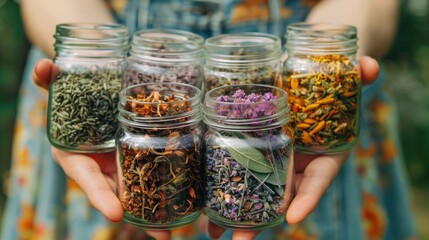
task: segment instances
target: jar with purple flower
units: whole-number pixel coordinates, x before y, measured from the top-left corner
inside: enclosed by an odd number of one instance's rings
[[[273,86],[253,84],[245,84],[241,85],[232,85],[215,88],[206,93],[203,108],[203,120],[208,128],[204,137],[204,156],[206,179],[206,199],[205,212],[211,221],[220,226],[228,228],[259,229],[271,227],[283,222],[285,211],[294,195],[293,186],[293,143],[292,132],[288,126],[289,118],[289,110],[287,94],[284,90]]]
[[[203,65],[204,51],[203,47],[204,41],[203,37],[193,33],[181,30],[167,29],[148,29],[135,32],[132,37],[130,53],[127,62],[122,83],[123,88],[134,85],[139,84],[159,82],[164,83],[182,83],[192,85],[201,88],[203,80]]]

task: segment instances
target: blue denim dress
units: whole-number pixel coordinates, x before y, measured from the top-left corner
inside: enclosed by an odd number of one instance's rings
[[[383,87],[382,74],[377,82],[364,89],[363,94],[361,129],[359,140],[351,155],[313,213],[300,224],[292,225],[284,224],[272,229],[264,230],[256,239],[324,239],[328,240],[361,239],[406,239],[415,236],[415,232],[409,204],[406,175],[402,164],[403,158],[399,143],[395,106]],[[53,161],[45,130],[46,116],[47,94],[35,86],[30,77],[35,62],[44,56],[36,47],[29,53],[27,65],[20,93],[20,103],[15,132],[9,197],[2,223],[1,240],[20,239],[149,239],[144,231],[123,223],[112,224],[92,207],[81,189],[72,181],[66,178],[61,168]],[[118,21],[127,25],[131,32],[142,29],[163,27],[191,31],[207,37],[222,33],[243,32],[266,32],[276,34],[283,37],[286,27],[290,23],[304,20],[311,8],[317,1],[307,0],[129,0],[109,0],[112,11]],[[205,231],[206,219],[201,217],[193,225],[173,230],[172,239],[210,239]],[[222,239],[231,239],[231,230],[222,235]]]

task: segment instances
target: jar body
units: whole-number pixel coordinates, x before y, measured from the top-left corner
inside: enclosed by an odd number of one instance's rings
[[[140,131],[138,128],[131,129],[121,124],[117,134],[118,156],[121,182],[119,196],[125,213],[124,217],[127,222],[140,227],[154,229],[171,229],[188,224],[196,220],[199,216],[204,203],[203,198],[203,176],[201,156],[202,138],[201,125],[196,125],[178,129]]]
[[[214,224],[227,228],[246,229],[257,230],[272,227],[283,222],[285,212],[294,195],[293,180],[294,173],[293,160],[293,142],[291,129],[287,125],[288,118],[287,99],[280,99],[281,104],[262,102],[245,106],[217,103],[213,105],[209,103],[204,106],[204,120],[208,128],[204,137],[204,150],[206,189],[206,200],[205,213]],[[256,88],[268,90],[261,85],[249,86],[246,91],[250,94],[248,100],[258,94]],[[226,120],[220,116],[236,116],[242,114],[245,118]],[[216,88],[212,90],[221,93],[232,91],[220,88]],[[262,112],[261,118],[254,117]],[[205,100],[210,98],[210,90]],[[280,114],[275,117],[272,111]],[[212,117],[217,111],[218,117]]]
[[[56,54],[54,61],[59,73],[49,90],[48,118],[47,129],[48,137],[52,145],[66,151],[87,153],[113,151],[115,147],[114,139],[118,124],[116,116],[121,84],[121,76],[125,59],[127,44],[127,29],[120,25],[86,25],[57,25],[56,42]],[[104,46],[103,41],[111,45],[112,46]]]
[[[185,31],[162,29],[164,30],[153,29],[151,30],[144,30],[134,33],[131,45],[131,51],[128,59],[123,81],[123,88],[134,85],[139,84],[159,82],[172,83],[182,83],[192,85],[201,88],[203,80],[203,38],[195,34]]]
[[[206,62],[204,72],[205,77],[204,90],[208,91],[214,88],[227,85],[240,84],[254,84],[275,85],[280,81],[282,65],[280,60],[281,52],[280,39],[274,35],[262,33],[244,33],[242,34],[226,34],[217,36],[207,39],[205,43],[206,52]]]
[[[319,30],[316,26],[306,24],[302,25],[298,24],[298,29],[304,29],[302,33],[293,28],[287,31],[294,34],[289,37],[291,43],[287,45],[288,56],[283,69],[284,73],[282,85],[289,95],[291,125],[294,130],[296,150],[300,152],[313,153],[333,154],[349,150],[353,147],[357,140],[359,129],[361,82],[358,63],[356,59],[356,28],[349,26],[328,26]],[[298,45],[297,40],[311,33],[315,34],[319,42],[313,43],[311,39],[302,40]],[[313,47],[307,47],[310,43]],[[328,41],[330,45],[322,40]]]
[[[133,91],[144,85],[135,85],[125,89],[121,93],[121,100],[119,106],[120,112],[119,116],[120,124],[116,137],[118,173],[117,178],[119,182],[118,195],[125,212],[124,220],[129,223],[147,229],[172,229],[186,225],[196,220],[199,216],[204,204],[204,191],[202,155],[202,135],[200,94],[195,94],[190,100],[179,96],[184,93],[175,91],[179,89],[191,89],[195,93],[199,93],[199,89],[188,85],[184,85],[166,88],[159,88],[166,85],[149,84],[144,87],[151,93],[144,95]],[[172,99],[173,95],[177,101],[163,102],[157,102],[167,96]]]

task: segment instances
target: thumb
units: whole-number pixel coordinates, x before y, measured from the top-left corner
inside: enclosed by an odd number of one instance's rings
[[[47,59],[40,59],[35,65],[32,76],[34,83],[38,86],[45,89],[48,89],[50,84],[56,77],[59,73],[60,71],[59,69],[51,60]]]

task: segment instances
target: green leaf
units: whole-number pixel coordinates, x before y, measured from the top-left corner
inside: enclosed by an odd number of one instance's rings
[[[279,169],[278,168],[278,172],[280,183],[277,182],[276,178],[274,173],[268,173],[269,175],[267,179],[265,181],[265,183],[268,183],[274,185],[285,185],[286,183],[286,171]],[[267,177],[267,174],[263,173],[255,172],[252,171],[253,175],[259,179],[257,180],[262,180],[266,178]]]
[[[224,138],[223,141],[227,146],[225,147],[232,157],[244,167],[250,170],[262,173],[270,173],[274,171],[273,167],[267,162],[265,157],[260,151],[255,148],[251,146],[245,141],[241,139],[237,138]]]

